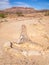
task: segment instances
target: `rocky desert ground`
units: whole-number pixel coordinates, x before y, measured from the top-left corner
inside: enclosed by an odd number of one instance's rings
[[[43,16],[41,17],[21,17],[9,18],[9,17],[2,19],[0,17],[0,65],[49,65],[49,16]],[[20,40],[21,41],[20,39],[24,40],[23,36],[22,38],[21,36],[23,33],[24,37],[25,37],[26,34],[26,38],[24,39],[26,39],[25,43],[23,40],[23,43],[20,43],[20,44],[16,42]],[[10,46],[10,42],[12,42],[12,49]],[[32,42],[27,41],[27,39],[31,40]],[[24,24],[24,28],[22,27]],[[22,30],[23,29],[25,30]]]

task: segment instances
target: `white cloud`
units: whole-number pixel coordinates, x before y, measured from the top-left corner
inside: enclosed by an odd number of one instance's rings
[[[23,2],[15,2],[15,6],[26,7],[30,7],[32,6],[28,4]]]
[[[0,0],[0,10],[11,7],[9,0]]]
[[[10,2],[8,1],[10,0],[0,0],[0,10],[8,8],[15,6],[22,7],[30,7],[32,6],[24,2],[13,2],[12,6]]]

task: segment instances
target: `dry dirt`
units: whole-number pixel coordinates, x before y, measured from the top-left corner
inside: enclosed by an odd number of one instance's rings
[[[21,17],[17,17],[19,18],[10,18],[0,19],[0,65],[49,65],[49,17],[34,18],[32,17],[27,18]],[[37,44],[33,45],[35,44],[32,45],[31,43],[15,44],[14,43],[15,42],[19,39],[19,38],[21,31],[21,26],[24,25],[25,25],[27,29],[27,33],[28,37],[34,42],[39,44],[35,45]],[[8,48],[8,45],[7,48],[4,47],[5,43],[9,42],[12,41],[13,43],[14,44],[13,47],[14,48]],[[2,19],[2,23],[1,21]]]

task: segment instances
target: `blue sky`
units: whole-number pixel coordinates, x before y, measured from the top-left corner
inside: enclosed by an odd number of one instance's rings
[[[17,7],[29,7],[37,9],[49,9],[49,0],[0,0],[0,10],[13,7],[19,6]]]

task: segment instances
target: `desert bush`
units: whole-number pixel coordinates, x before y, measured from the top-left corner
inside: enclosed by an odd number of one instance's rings
[[[17,14],[16,12],[17,16],[24,16],[22,12],[17,12]]]
[[[1,19],[2,18],[5,18],[5,14],[0,14]]]
[[[45,16],[49,16],[49,11],[47,12],[45,12]]]

